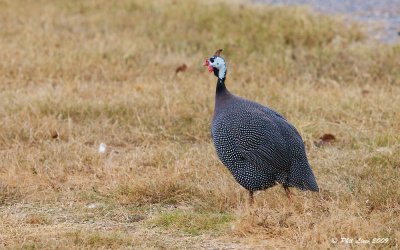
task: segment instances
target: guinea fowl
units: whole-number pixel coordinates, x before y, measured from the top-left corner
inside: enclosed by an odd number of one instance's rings
[[[239,184],[249,191],[250,203],[252,205],[254,191],[267,189],[277,184],[283,185],[286,193],[290,198],[290,187],[295,187],[301,190],[319,191],[313,172],[308,162],[303,141],[296,128],[287,121],[282,115],[271,109],[259,104],[236,96],[230,93],[225,85],[227,69],[225,61],[220,55],[223,49],[219,49],[211,58],[206,59],[204,66],[218,78],[217,82],[214,113],[211,131],[217,154],[222,163],[227,167]]]

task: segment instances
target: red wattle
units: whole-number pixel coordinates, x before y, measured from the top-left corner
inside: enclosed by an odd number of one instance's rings
[[[210,73],[213,72],[213,68],[214,67],[210,66],[210,64],[207,58],[206,58],[204,63],[203,66],[207,66],[208,68],[208,70]]]

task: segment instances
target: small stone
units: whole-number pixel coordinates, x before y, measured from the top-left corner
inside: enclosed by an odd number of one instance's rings
[[[92,209],[96,208],[98,205],[96,203],[92,203],[88,205],[87,204],[87,208]]]

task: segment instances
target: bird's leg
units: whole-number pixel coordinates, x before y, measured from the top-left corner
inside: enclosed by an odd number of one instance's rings
[[[290,187],[284,186],[284,189],[287,196],[291,201],[292,199],[292,194],[289,188]]]
[[[254,202],[254,191],[250,190],[249,191],[249,202],[250,206],[253,206]]]

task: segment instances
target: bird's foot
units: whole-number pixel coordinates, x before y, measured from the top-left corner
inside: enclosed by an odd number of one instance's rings
[[[254,201],[254,191],[249,191],[249,206],[252,207],[253,207]]]
[[[292,201],[292,193],[288,187],[284,187],[285,192],[289,200]]]

